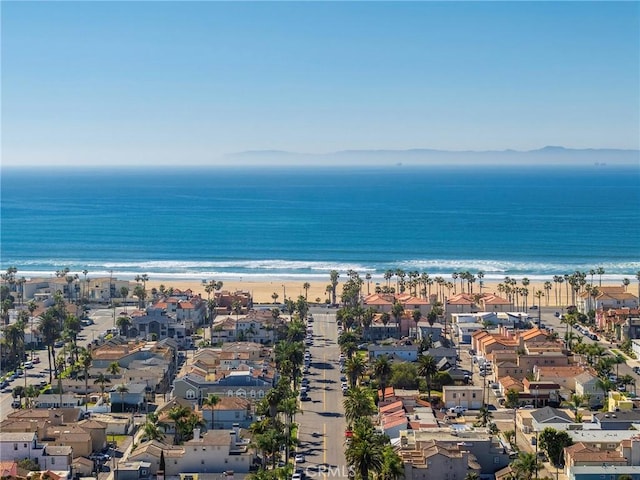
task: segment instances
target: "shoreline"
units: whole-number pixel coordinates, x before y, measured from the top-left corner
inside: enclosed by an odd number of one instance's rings
[[[327,287],[330,283],[328,275],[325,281],[296,281],[271,279],[270,281],[244,280],[233,280],[215,279],[223,282],[222,291],[234,292],[239,291],[246,291],[251,293],[255,304],[263,304],[282,303],[285,296],[295,301],[299,296],[306,297],[310,303],[323,303],[331,296],[327,292]],[[183,291],[189,289],[196,294],[201,294],[203,298],[208,298],[201,280],[167,280],[151,278],[145,283],[148,291],[154,288],[159,289],[161,284],[166,288],[174,287]],[[541,307],[565,307],[570,304],[567,300],[565,283],[561,284],[558,293],[558,301],[556,302],[554,282],[549,293],[548,303],[545,295],[540,299]],[[534,292],[540,290],[544,292],[544,281],[532,281],[527,287],[529,292],[527,306],[538,305],[538,299],[534,296]],[[506,298],[506,294],[500,293],[497,288],[500,281],[485,281],[481,293],[492,293]],[[369,293],[375,293],[376,282],[384,286],[387,282],[378,282],[373,279],[369,281]],[[340,297],[345,278],[341,275],[336,290],[336,296]],[[603,279],[601,286],[623,286],[622,281],[607,282]],[[637,283],[635,279],[627,288],[628,292],[637,294]],[[362,293],[367,296],[367,281],[363,279]],[[474,283],[474,293],[479,293],[479,283]],[[306,292],[303,287],[306,282],[310,285]],[[456,293],[460,292],[460,282],[458,281]],[[430,290],[433,294],[436,290],[435,283]],[[450,296],[447,292],[446,297],[455,295],[452,288]],[[598,287],[599,283],[596,279],[593,286]],[[390,285],[395,286],[395,281],[391,280]],[[273,294],[278,295],[274,303]],[[569,299],[572,291],[569,290]],[[517,286],[522,286],[519,281]],[[452,281],[450,277],[446,281]]]

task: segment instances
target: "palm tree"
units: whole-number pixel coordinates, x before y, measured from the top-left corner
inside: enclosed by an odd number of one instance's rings
[[[128,330],[131,325],[132,325],[131,318],[127,316],[122,315],[117,318],[116,323],[116,324],[120,331],[123,336],[128,336]]]
[[[367,417],[373,415],[376,411],[376,407],[374,401],[373,394],[371,390],[365,387],[353,387],[348,390],[345,398],[343,401],[343,405],[345,413],[345,418],[350,426],[360,417]]]
[[[80,362],[82,366],[84,372],[85,388],[85,413],[88,408],[88,391],[89,369],[92,363],[92,355],[90,350],[86,349],[82,349],[80,356]]]
[[[385,445],[382,452],[383,458],[383,463],[380,471],[377,477],[378,480],[401,480],[404,476],[404,468],[402,460],[391,445]]]
[[[123,300],[124,308],[125,314],[127,309],[127,305],[126,301],[129,293],[129,289],[126,287],[124,286],[120,288],[120,293]]]
[[[161,440],[164,438],[164,434],[161,431],[157,423],[147,419],[143,427],[144,436],[148,440]]]
[[[430,395],[432,384],[432,380],[435,375],[438,371],[436,362],[433,356],[429,355],[420,355],[418,358],[418,375],[419,375],[425,378],[427,384],[428,396],[428,402],[431,398]]]
[[[385,396],[385,392],[388,381],[391,374],[391,365],[386,355],[382,355],[376,359],[373,368],[373,373],[375,377],[378,381],[382,394],[382,399],[384,402]]]
[[[203,399],[202,404],[204,408],[206,406],[211,408],[211,429],[213,430],[215,427],[215,407],[220,403],[221,399],[219,395],[213,394],[209,394],[207,398]]]
[[[516,472],[518,479],[527,480],[531,480],[537,471],[541,469],[540,463],[534,453],[524,452],[520,452],[517,459],[511,464],[512,469]]]
[[[422,315],[420,309],[416,308],[417,309],[414,309],[412,313],[412,317],[415,323],[415,333],[416,339],[418,336],[418,324],[421,319]]]
[[[364,360],[361,356],[357,355],[348,358],[345,364],[345,368],[347,375],[349,379],[350,386],[353,387],[358,383],[360,378],[366,370],[366,364]]]
[[[380,472],[383,467],[383,454],[382,435],[375,433],[370,421],[362,419],[355,426],[351,442],[345,453],[346,459],[350,465],[354,467],[357,479],[364,480],[370,479],[370,472]]]
[[[60,324],[50,308],[40,316],[39,329],[43,343],[47,346],[47,351],[49,367],[49,383],[52,383],[53,378],[51,373],[54,372],[53,366],[53,362],[55,358],[55,344],[59,337],[60,331]]]
[[[335,270],[331,270],[330,273],[330,280],[332,304],[335,305],[336,303],[336,291],[338,283],[339,275],[340,277],[339,272]]]
[[[304,282],[303,284],[303,288],[305,292],[305,300],[307,300],[308,296],[308,290],[309,290],[311,286],[309,282]]]
[[[398,329],[398,337],[400,337],[401,328],[400,321],[404,312],[404,307],[400,302],[394,301],[391,312],[396,322],[396,325]]]
[[[478,414],[476,417],[477,423],[476,421],[477,426],[487,427],[492,421],[493,416],[491,412],[485,404],[480,409]]]
[[[105,384],[107,383],[111,383],[109,379],[102,373],[100,373],[96,378],[94,381],[94,384],[100,385],[101,397],[102,398],[104,398]]]
[[[133,290],[133,291],[132,295],[136,297],[138,300],[138,308],[140,309],[144,308],[144,304],[146,296],[146,292],[143,286],[139,285],[136,285]]]
[[[113,376],[115,376],[119,374],[121,370],[120,365],[116,362],[112,362],[107,368],[107,372]]]
[[[129,390],[127,386],[123,384],[119,384],[116,390],[120,395],[121,403],[121,412],[124,412],[124,394],[128,392]]]
[[[183,429],[182,425],[191,413],[191,410],[184,406],[178,405],[171,408],[168,413],[168,417],[173,420],[175,429],[174,440],[174,444],[179,445],[182,441],[182,433]]]
[[[512,408],[514,413],[513,414],[514,427],[513,434],[513,439],[514,445],[517,445],[517,433],[516,416],[517,408],[520,402],[519,397],[519,392],[514,389],[509,389],[505,395],[505,408]]]

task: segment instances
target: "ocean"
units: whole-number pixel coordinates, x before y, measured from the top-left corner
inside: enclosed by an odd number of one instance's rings
[[[3,169],[1,184],[1,269],[16,265],[20,277],[52,276],[55,271],[67,267],[74,273],[87,269],[93,277],[112,274],[121,279],[144,273],[155,279],[287,279],[328,280],[331,269],[343,273],[350,269],[381,279],[386,270],[420,271],[435,275],[449,275],[455,271],[485,272],[485,280],[527,277],[534,279],[604,267],[603,280],[627,277],[633,280],[640,269],[640,169],[597,166],[583,167],[413,167],[399,166],[380,168],[159,168],[100,170]]]

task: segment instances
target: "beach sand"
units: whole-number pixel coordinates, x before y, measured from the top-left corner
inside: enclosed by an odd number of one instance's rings
[[[300,295],[305,296],[309,302],[316,302],[318,298],[320,303],[324,303],[329,297],[326,289],[330,282],[327,275],[327,282],[309,281],[310,287],[306,293],[303,287],[305,281],[277,281],[223,281],[222,290],[233,292],[240,290],[250,292],[256,304],[274,303],[272,296],[275,292],[278,296],[275,303],[282,303],[284,296],[296,300]],[[183,290],[189,289],[207,298],[202,281],[174,280],[158,281],[151,279],[146,282],[147,291],[153,288],[159,288],[161,284],[167,288],[171,287]],[[552,281],[552,288],[549,294],[549,298],[542,297],[540,301],[542,306],[568,306],[565,283],[561,284],[558,302],[555,297],[555,286]],[[534,292],[540,290],[544,293],[544,282],[532,282],[527,286],[529,293],[527,302],[529,306],[540,303],[534,296]],[[482,293],[494,293],[506,297],[498,291],[498,282],[485,282],[482,289]],[[339,282],[336,291],[339,300],[344,282]],[[369,281],[369,292],[374,294],[376,282]],[[367,283],[364,279],[362,291],[367,295]],[[479,293],[479,286],[477,280],[474,286],[474,293]],[[602,285],[610,285],[621,286],[620,282],[606,284],[603,280]],[[460,288],[460,283],[458,279],[457,292]],[[596,278],[593,285],[599,285]],[[435,284],[432,288],[432,293],[435,293]],[[523,286],[518,281],[518,287]],[[393,279],[391,285],[395,285]],[[630,284],[629,289],[633,288]]]

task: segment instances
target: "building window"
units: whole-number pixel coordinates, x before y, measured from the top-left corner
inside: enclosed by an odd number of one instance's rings
[[[196,397],[195,391],[190,389],[186,391],[186,398],[189,399],[195,399]]]
[[[16,443],[14,443],[14,450],[17,451],[18,449],[18,444]]]
[[[457,398],[457,394],[455,392],[452,394],[452,398],[455,398],[453,399]]]
[[[55,463],[55,459],[53,456],[51,459],[51,464],[54,465]]]

